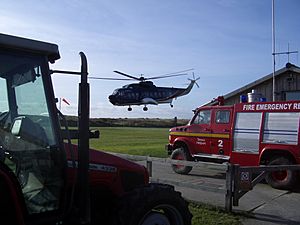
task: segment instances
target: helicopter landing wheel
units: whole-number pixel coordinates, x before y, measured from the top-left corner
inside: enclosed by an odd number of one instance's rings
[[[173,108],[173,104],[170,104],[170,107]]]
[[[149,109],[146,107],[147,106],[143,107],[143,111],[147,111]]]
[[[128,107],[128,111],[132,111],[132,108],[130,107]]]

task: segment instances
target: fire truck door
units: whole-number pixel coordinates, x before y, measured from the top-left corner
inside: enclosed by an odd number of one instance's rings
[[[210,145],[211,125],[211,110],[200,110],[202,111],[198,111],[193,120],[187,131],[189,133],[190,137],[190,150],[192,154],[203,153],[209,154],[210,152]]]
[[[211,149],[211,154],[225,155],[229,156],[229,137],[230,133],[231,115],[231,110],[229,109],[214,109],[212,113],[211,130],[211,141],[210,145]]]

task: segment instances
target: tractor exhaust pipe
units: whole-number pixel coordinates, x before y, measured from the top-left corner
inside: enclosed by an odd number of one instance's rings
[[[89,178],[89,120],[90,98],[90,92],[88,80],[88,76],[87,59],[84,53],[80,51],[81,63],[81,81],[79,84],[79,96],[78,109],[78,128],[79,132],[78,149],[78,182],[79,204],[79,208],[80,224],[90,224],[90,201]]]

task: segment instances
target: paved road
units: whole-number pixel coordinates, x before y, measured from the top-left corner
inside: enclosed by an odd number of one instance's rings
[[[273,189],[266,184],[261,183],[255,186],[253,190],[245,195],[240,199],[238,207],[233,207],[233,211],[244,211],[253,213],[256,218],[243,220],[243,224],[248,225],[256,224],[255,225],[263,224],[265,225],[284,224],[293,225],[300,224],[300,192],[292,192]],[[193,168],[189,175],[180,175],[173,172],[170,165],[154,162],[153,161],[152,170],[152,181],[157,182],[168,183],[174,185],[176,190],[180,191],[186,199],[210,204],[222,207],[225,207],[225,172],[216,169],[198,168]]]

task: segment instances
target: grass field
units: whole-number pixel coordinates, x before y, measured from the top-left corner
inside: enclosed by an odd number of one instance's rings
[[[244,216],[231,213],[228,213],[221,209],[217,207],[211,206],[205,204],[191,203],[189,206],[190,211],[193,215],[192,221],[192,225],[242,225],[241,218]]]
[[[123,153],[135,155],[146,155],[158,157],[168,157],[164,148],[167,143],[168,145],[168,128],[145,128],[123,127],[102,127],[93,129],[100,129],[100,139],[91,139],[90,144],[91,148],[112,152]]]
[[[100,130],[100,139],[90,139],[90,147],[95,149],[113,152],[130,154],[135,155],[146,155],[158,157],[167,157],[164,147],[168,142],[168,128],[151,128],[117,127],[102,127],[98,128],[93,128]],[[216,207],[193,203],[189,207],[191,212],[193,215],[192,225],[214,225],[218,224],[227,225],[237,225],[241,224],[240,220],[240,216],[233,214],[229,214]]]

